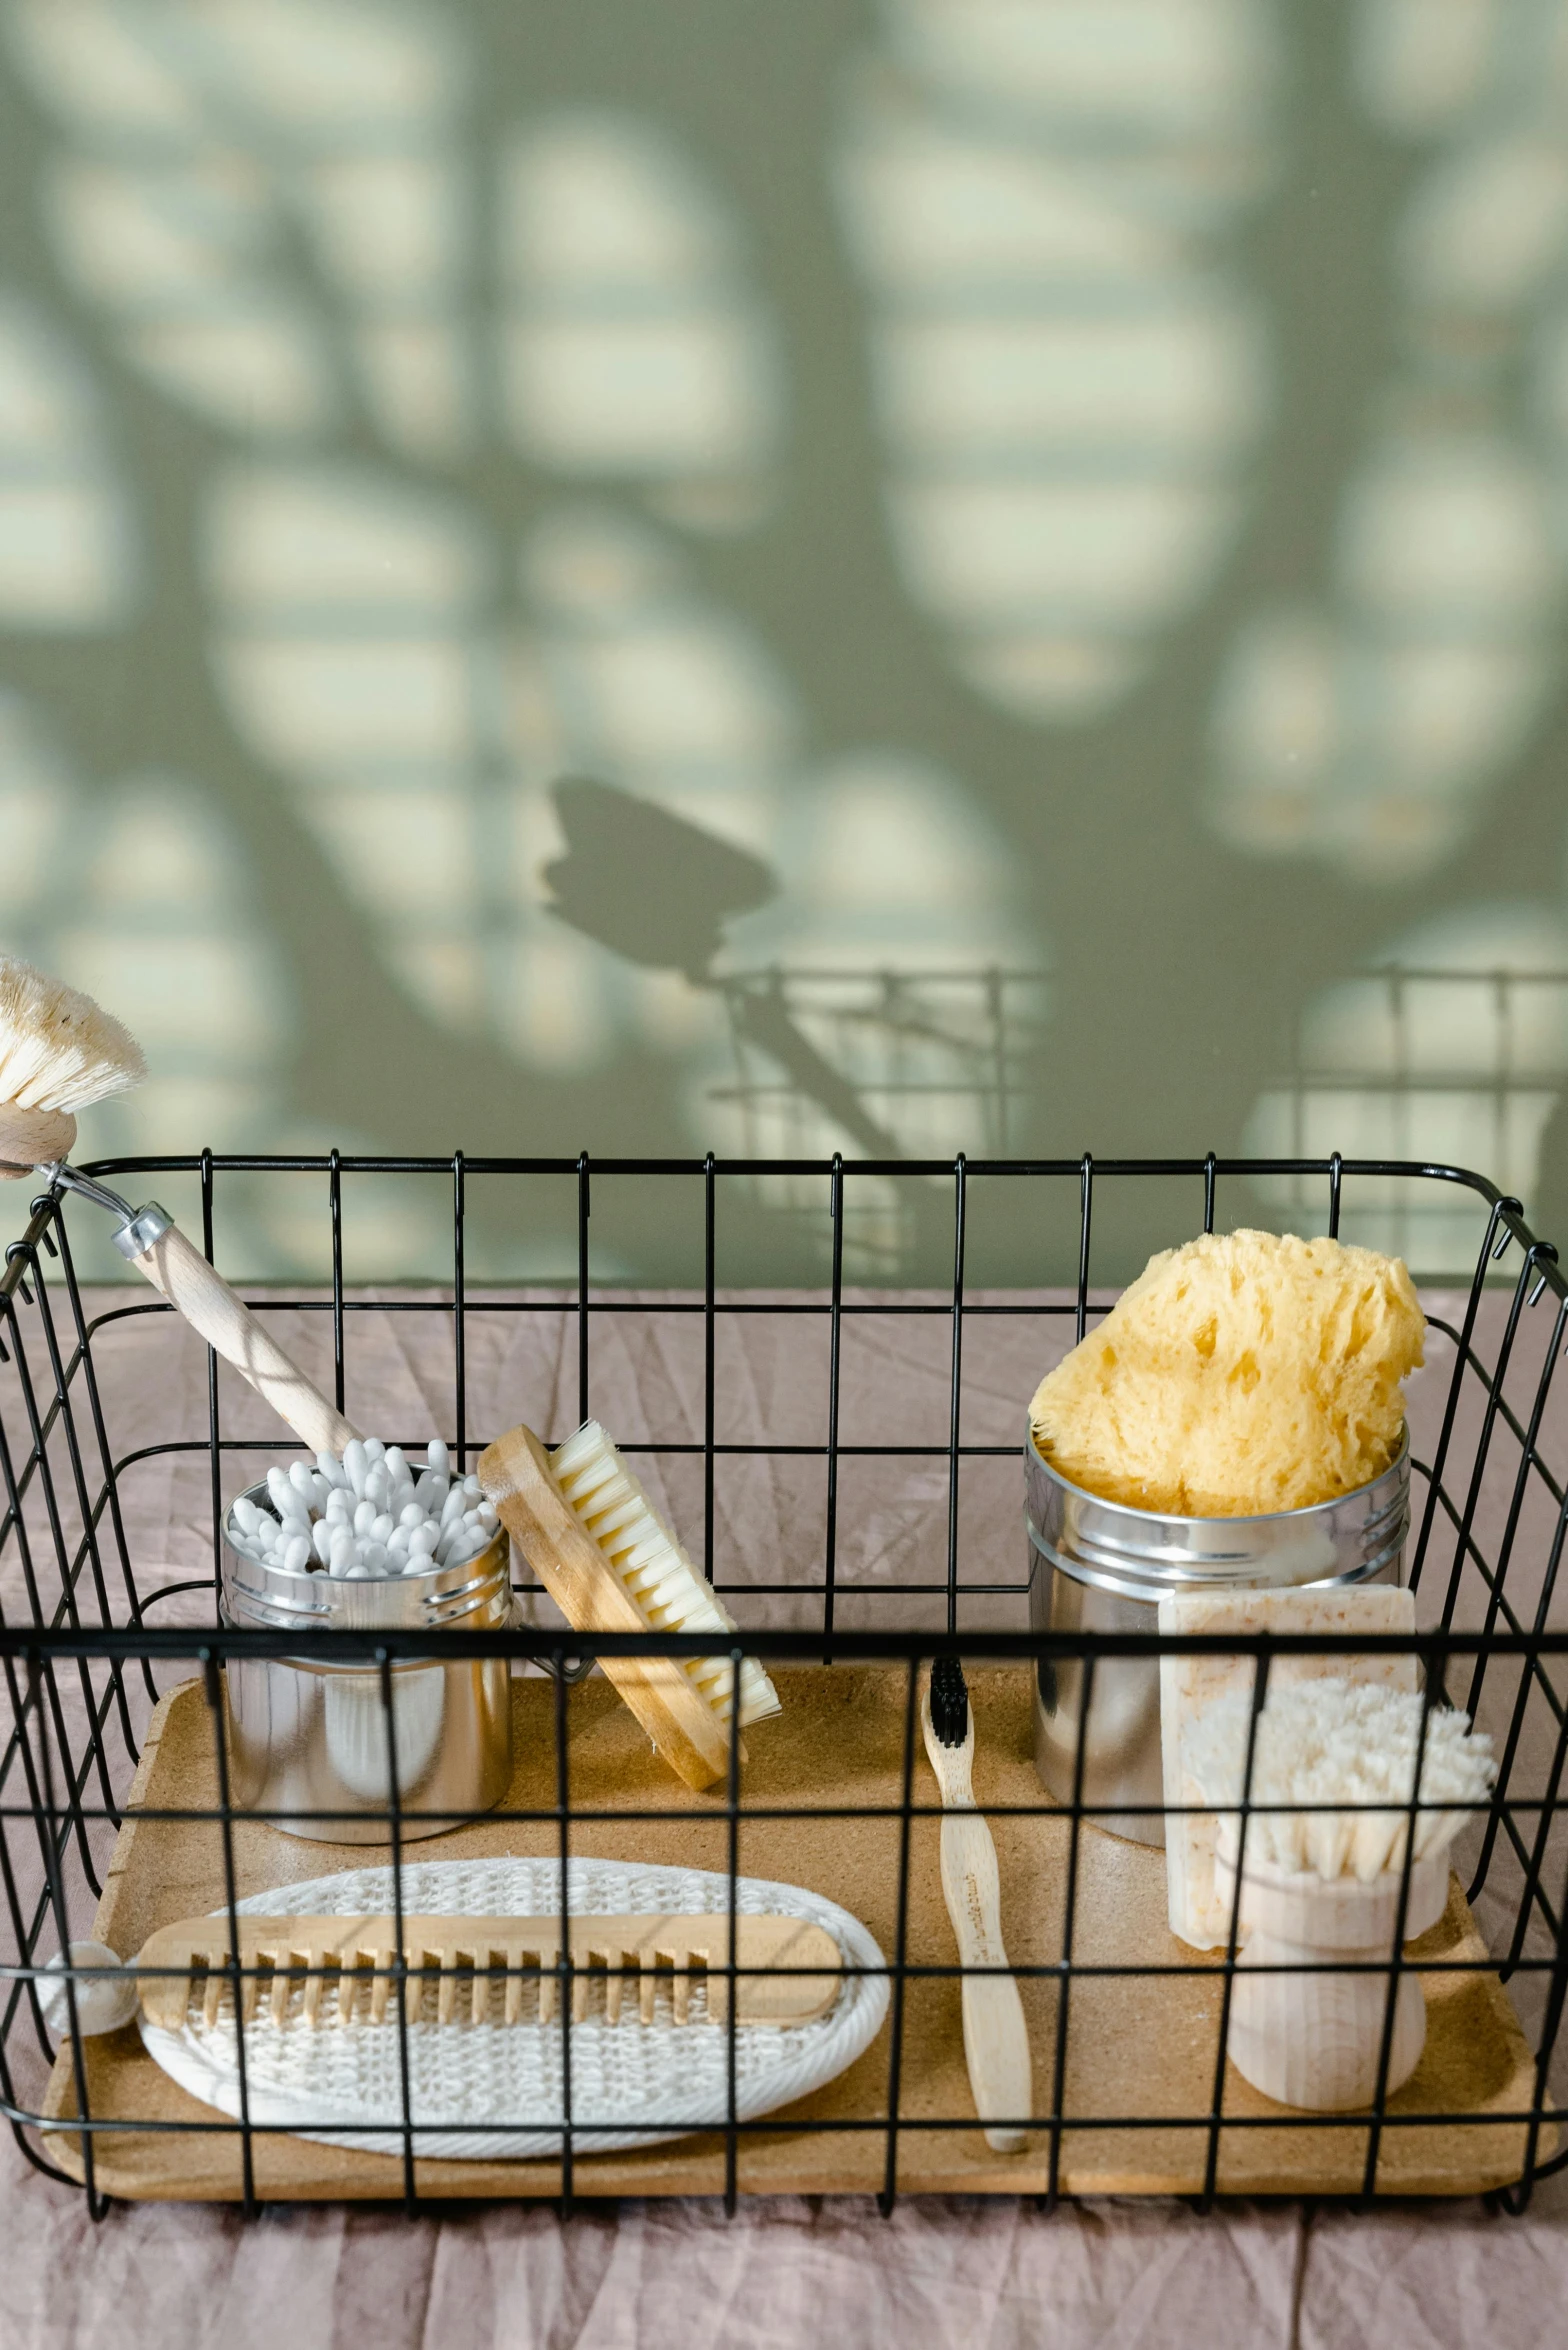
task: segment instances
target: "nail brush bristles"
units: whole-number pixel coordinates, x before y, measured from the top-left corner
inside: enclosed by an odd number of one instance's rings
[[[124,1027],[84,994],[47,977],[16,957],[0,956],[0,1100],[23,1109],[71,1113],[134,1086],[146,1073],[140,1048]]]
[[[686,1633],[736,1630],[734,1622],[656,1511],[600,1424],[588,1421],[550,1457],[550,1468],[559,1490],[652,1630]],[[733,1664],[727,1656],[684,1661],[682,1667],[719,1720],[729,1721]],[[775,1689],[760,1664],[748,1657],[740,1666],[738,1711],[741,1729],[782,1710]]]
[[[1449,1841],[1488,1794],[1495,1776],[1489,1736],[1470,1732],[1467,1714],[1434,1707],[1427,1716],[1423,1745],[1421,1693],[1327,1676],[1272,1690],[1258,1719],[1250,1791],[1253,1806],[1342,1805],[1344,1810],[1254,1810],[1247,1824],[1247,1854],[1290,1871],[1311,1870],[1328,1879],[1349,1873],[1364,1882],[1403,1864],[1417,1749],[1422,1748],[1421,1803],[1462,1807],[1419,1811],[1414,1850],[1419,1860]],[[1187,1753],[1204,1801],[1226,1807],[1240,1803],[1251,1701],[1234,1695],[1212,1706],[1189,1729]]]

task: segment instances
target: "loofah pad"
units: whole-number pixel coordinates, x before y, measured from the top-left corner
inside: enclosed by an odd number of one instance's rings
[[[1157,1512],[1199,1517],[1262,1515],[1312,1506],[1371,1482],[1393,1463],[1405,1418],[1401,1381],[1422,1362],[1424,1319],[1404,1263],[1335,1241],[1243,1231],[1206,1236],[1154,1257],[1101,1324],[1041,1382],[1030,1411],[1040,1451],[1062,1477],[1107,1500]]]
[[[421,2022],[407,2028],[409,2091],[420,2159],[559,2158],[564,2117],[562,2029],[526,2023],[458,2026]],[[674,2026],[665,1989],[652,2025],[626,2020],[611,2027],[592,2015],[570,2028],[572,2143],[579,2154],[637,2148],[724,2125],[728,2109],[728,2032],[706,2021],[701,1986],[692,1993],[692,2021]],[[302,2137],[376,2153],[401,2154],[400,2034],[395,2026],[279,2027],[263,2009],[244,2032],[249,2116]],[[815,1921],[834,1937],[850,1970],[832,2010],[804,2026],[743,2026],[734,2032],[736,2118],[748,2120],[807,2095],[851,2065],[879,2031],[890,1999],[884,1959],[870,1933],[842,1908],[804,1889],[742,1877],[735,1887],[739,1913],[781,1912]],[[559,1864],[534,1858],[404,1864],[403,1905],[408,1914],[549,1915],[560,1907]],[[729,1879],[721,1874],[584,1859],[568,1863],[568,1904],[576,1914],[720,1913],[729,1908]],[[227,2003],[213,2026],[196,2014],[176,2033],[141,2020],[142,2041],[156,2062],[189,2094],[237,2119],[240,2110],[235,2031]],[[385,1914],[393,1907],[391,1870],[383,1866],[276,1888],[238,1903],[242,1915]]]

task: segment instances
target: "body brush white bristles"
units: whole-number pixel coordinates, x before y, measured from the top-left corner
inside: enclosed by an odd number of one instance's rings
[[[1365,1882],[1403,1865],[1418,1744],[1422,1751],[1420,1799],[1423,1807],[1417,1814],[1414,1857],[1421,1861],[1447,1844],[1466,1821],[1469,1807],[1484,1803],[1495,1775],[1490,1738],[1470,1731],[1468,1715],[1445,1708],[1431,1709],[1422,1735],[1423,1698],[1420,1693],[1326,1675],[1272,1690],[1258,1719],[1249,1792],[1254,1810],[1247,1824],[1247,1856],[1287,1871],[1311,1871],[1328,1880],[1347,1874]],[[1241,1801],[1250,1702],[1234,1695],[1209,1708],[1189,1729],[1189,1762],[1206,1802],[1232,1807]],[[1299,1811],[1295,1805],[1336,1807]]]
[[[597,1421],[588,1421],[551,1456],[551,1467],[561,1492],[652,1630],[733,1632],[736,1626]],[[683,1669],[720,1721],[728,1722],[731,1710],[732,1666],[728,1657],[688,1660]],[[742,1729],[781,1710],[773,1684],[757,1660],[745,1658],[739,1672],[739,1719]]]

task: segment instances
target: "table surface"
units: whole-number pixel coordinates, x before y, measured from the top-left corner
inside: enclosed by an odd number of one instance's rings
[[[460,2206],[411,2221],[382,2205],[272,2207],[251,2223],[231,2206],[121,2205],[95,2226],[81,2196],[34,2172],[8,2135],[0,2143],[0,2341],[17,2350],[90,2340],[248,2350],[335,2350],[344,2343],[604,2350],[750,2350],[811,2339],[998,2350],[1086,2345],[1445,2345],[1525,2350],[1558,2338],[1568,2302],[1568,2175],[1545,2182],[1521,2220],[1491,2215],[1479,2202],[1381,2205],[1369,2212],[1230,2202],[1204,2216],[1175,2202],[1094,2200],[1055,2211],[1004,2198],[909,2199],[885,2219],[863,2198],[776,2198],[745,2204],[732,2221],[707,2200],[628,2202],[561,2221],[521,2205]],[[940,1322],[890,1316],[851,1325],[844,1352],[843,1441],[946,1443],[949,1356]],[[576,1419],[573,1317],[549,1311],[470,1324],[467,1375],[475,1431],[522,1416],[558,1435]],[[116,1325],[97,1352],[114,1451],[206,1429],[206,1354],[173,1323]],[[701,1362],[649,1312],[595,1330],[593,1406],[620,1435],[701,1433]],[[347,1408],[359,1424],[403,1437],[453,1416],[450,1318],[430,1315],[417,1328],[354,1317]],[[865,1586],[939,1573],[946,1540],[946,1460],[909,1465],[841,1500],[844,1571]],[[722,1370],[728,1437],[818,1442],[823,1370],[791,1354],[790,1324],[771,1318],[731,1325]],[[129,1537],[142,1585],[211,1571],[205,1462],[160,1460],[124,1481]],[[766,1557],[774,1579],[821,1551],[820,1463],[812,1476],[742,1470],[717,1497],[720,1556]],[[965,1436],[1011,1443],[1027,1394],[1060,1345],[1023,1317],[974,1326],[966,1342]],[[1015,1483],[977,1465],[968,1551],[1011,1575],[1020,1541]],[[1411,1398],[1414,1427],[1440,1406],[1452,1355],[1439,1340]],[[264,1407],[225,1389],[225,1430],[270,1439]],[[278,1332],[316,1367],[320,1318]],[[995,1601],[987,1621],[1018,1621],[1017,1602]],[[0,1602],[14,1622],[19,1598],[0,1581]]]

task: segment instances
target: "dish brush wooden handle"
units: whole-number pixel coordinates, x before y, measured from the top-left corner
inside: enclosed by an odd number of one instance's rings
[[[965,2053],[976,2109],[983,2122],[1002,2116],[1014,2117],[1014,2127],[988,2126],[984,2134],[993,2153],[1014,2153],[1022,2150],[1027,2136],[1015,2119],[1032,2111],[1032,2073],[1029,2040],[1017,1984],[1010,1973],[965,1974],[962,1984],[962,2012]],[[978,1812],[948,1812],[941,1825],[941,1872],[945,1899],[964,1968],[1006,1968],[1008,1963],[1001,1933],[999,1875],[995,1845],[986,1821]]]
[[[317,1389],[178,1228],[172,1228],[131,1261],[191,1325],[272,1406],[313,1452],[329,1451],[338,1456],[358,1432]]]

